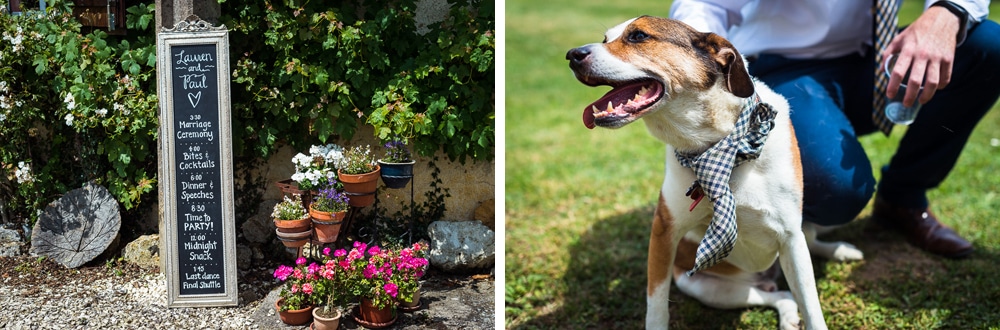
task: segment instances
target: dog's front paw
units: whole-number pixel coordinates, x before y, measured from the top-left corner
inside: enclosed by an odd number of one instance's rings
[[[831,259],[841,262],[854,261],[858,261],[863,260],[863,252],[850,243],[844,242],[835,242],[836,247],[833,252]]]
[[[775,302],[774,306],[777,310],[779,314],[779,329],[784,330],[797,330],[803,328],[802,320],[800,319],[798,311],[798,306],[792,297],[790,292],[785,291],[787,297],[776,302]]]

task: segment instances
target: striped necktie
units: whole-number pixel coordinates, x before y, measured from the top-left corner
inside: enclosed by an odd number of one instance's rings
[[[894,124],[885,116],[884,110],[887,100],[885,94],[888,84],[888,78],[883,73],[879,64],[882,60],[881,55],[882,51],[886,48],[897,32],[897,23],[899,4],[898,0],[875,0],[874,40],[875,52],[875,73],[874,71],[875,83],[872,119],[875,124],[884,134],[889,135]]]

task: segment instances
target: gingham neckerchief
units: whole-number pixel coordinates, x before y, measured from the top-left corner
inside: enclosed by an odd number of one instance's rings
[[[692,155],[674,151],[680,164],[693,170],[697,178],[688,191],[688,195],[702,192],[713,201],[713,218],[697,250],[694,268],[688,272],[689,275],[712,266],[727,257],[733,249],[737,235],[737,229],[734,198],[729,186],[730,177],[733,169],[747,161],[755,159],[759,156],[762,147],[772,127],[776,112],[769,104],[761,102],[759,97],[755,93],[752,98],[748,98],[732,132],[703,153]]]

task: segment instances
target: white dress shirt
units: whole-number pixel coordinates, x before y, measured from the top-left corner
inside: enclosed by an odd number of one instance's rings
[[[684,22],[701,31],[716,33],[727,38],[746,56],[764,53],[777,54],[792,58],[813,58],[822,59],[838,57],[853,53],[863,53],[872,43],[872,20],[873,0],[675,0],[672,5],[670,17]],[[964,8],[975,22],[985,19],[988,14],[989,0],[953,0],[953,2]],[[932,4],[938,0],[925,0],[925,9]]]

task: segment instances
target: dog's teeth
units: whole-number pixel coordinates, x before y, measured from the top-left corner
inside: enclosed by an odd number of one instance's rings
[[[608,106],[606,111],[610,112],[614,110],[614,109],[613,105],[611,101],[609,101]]]
[[[642,98],[642,94],[636,94],[634,98],[630,101],[634,101],[637,102]]]
[[[640,92],[636,95],[645,95],[648,91],[648,89],[644,86],[638,91]]]

